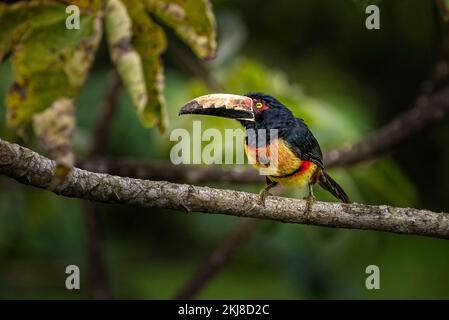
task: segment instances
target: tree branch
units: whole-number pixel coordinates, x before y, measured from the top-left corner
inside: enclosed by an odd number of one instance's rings
[[[408,111],[401,115],[385,126],[377,131],[369,137],[357,143],[338,149],[326,153],[324,161],[327,167],[344,166],[348,166],[375,158],[385,154],[389,152],[402,143],[412,138],[431,125],[441,120],[449,114],[449,85],[434,93],[428,94],[427,92],[419,96],[416,100],[415,106]]]
[[[89,285],[92,298],[96,300],[105,300],[111,298],[109,282],[104,246],[104,240],[98,212],[98,207],[95,203],[87,201],[81,201],[82,206],[84,222],[87,238],[87,249],[88,269]]]
[[[80,167],[87,170],[102,173],[107,173],[117,175],[124,177],[131,177],[143,179],[157,180],[159,181],[164,180],[174,182],[198,183],[211,182],[225,182],[247,184],[253,184],[262,183],[266,180],[259,174],[257,170],[246,168],[242,166],[226,168],[221,166],[183,165],[176,165],[166,162],[154,162],[142,161],[131,159],[96,157],[79,163]]]
[[[115,70],[108,74],[108,84],[104,98],[100,110],[94,131],[90,150],[87,158],[91,158],[104,153],[106,148],[113,117],[117,109],[121,86],[121,80]]]
[[[449,215],[445,213],[438,213],[425,210],[356,204],[329,203],[316,201],[306,213],[307,202],[303,200],[275,197],[268,197],[265,207],[258,204],[259,195],[250,193],[158,181],[142,180],[96,173],[74,168],[65,179],[53,192],[60,195],[99,202],[133,205],[147,207],[165,208],[188,212],[192,211],[272,220],[290,223],[311,224],[321,226],[382,231],[405,234],[410,234],[449,239]],[[48,190],[55,165],[53,161],[21,146],[0,139],[0,173],[8,176],[22,183]]]

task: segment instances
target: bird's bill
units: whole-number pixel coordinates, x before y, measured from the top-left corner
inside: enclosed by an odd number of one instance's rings
[[[228,94],[210,94],[195,98],[184,105],[180,110],[179,115],[186,114],[198,114],[222,117],[239,120],[254,121],[253,102],[251,98],[245,96]]]

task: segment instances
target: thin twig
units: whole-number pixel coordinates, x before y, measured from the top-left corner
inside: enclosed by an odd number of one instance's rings
[[[108,173],[125,177],[129,177],[152,180],[178,182],[185,182],[195,184],[207,182],[217,182],[221,183],[225,182],[245,184],[256,184],[261,183],[265,180],[263,176],[259,175],[257,171],[243,166],[226,168],[221,166],[183,165],[176,165],[166,162],[154,162],[142,161],[131,159],[97,157],[89,160],[79,162],[78,165],[82,168],[91,171],[102,173]]]
[[[200,60],[193,54],[186,49],[183,48],[175,37],[169,37],[169,49],[167,52],[167,54],[173,57],[173,62],[177,64],[182,68],[187,71],[192,75],[201,80],[210,90],[215,91],[223,89],[220,84],[211,73],[201,60]]]
[[[325,155],[325,163],[327,167],[344,166],[348,166],[365,161],[371,160],[390,152],[399,145],[411,139],[431,125],[440,121],[449,114],[449,87],[446,87],[430,95],[425,94],[419,96],[414,107],[407,112],[399,116],[391,122],[367,138],[355,144],[331,151]]]
[[[176,294],[175,299],[181,300],[190,299],[198,293],[211,278],[230,262],[230,261],[243,244],[249,240],[257,224],[257,219],[243,219],[236,224],[231,231],[231,232],[224,237],[222,242],[213,251],[201,265],[200,267],[186,285]]]
[[[108,139],[113,117],[117,108],[121,85],[121,81],[118,75],[114,70],[108,76],[108,85],[106,91],[100,110],[92,138],[91,148],[87,157],[89,159],[104,154],[106,149]]]
[[[89,201],[82,201],[83,213],[87,239],[88,259],[88,270],[89,284],[91,291],[92,298],[98,300],[110,299],[111,296],[105,255],[104,240],[101,226],[99,222],[98,208],[97,204]]]

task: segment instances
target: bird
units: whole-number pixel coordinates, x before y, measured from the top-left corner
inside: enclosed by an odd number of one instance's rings
[[[326,172],[321,149],[317,140],[303,119],[295,117],[289,108],[272,96],[267,94],[254,92],[243,95],[239,95],[220,93],[211,94],[198,97],[188,102],[181,109],[178,115],[189,114],[201,114],[228,118],[237,120],[246,129],[245,150],[248,158],[255,168],[262,169],[269,167],[273,152],[277,153],[277,164],[266,176],[266,184],[260,192],[260,200],[263,206],[267,196],[271,195],[270,190],[279,184],[288,187],[294,186],[298,188],[308,187],[308,195],[305,199],[313,202],[315,198],[313,191],[313,186],[318,184],[325,190],[344,203],[350,203],[349,198],[341,186]],[[273,129],[277,134],[272,139],[269,133]]]

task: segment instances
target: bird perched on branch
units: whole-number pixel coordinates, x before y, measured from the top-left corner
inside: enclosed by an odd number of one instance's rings
[[[266,176],[266,185],[260,192],[262,204],[264,204],[270,189],[274,187],[279,183],[283,185],[303,187],[308,185],[309,195],[305,198],[311,201],[315,199],[313,193],[313,187],[316,183],[343,202],[348,203],[349,198],[340,185],[325,172],[322,157],[322,153],[318,142],[302,119],[295,118],[290,110],[275,98],[266,94],[258,93],[249,93],[244,96],[227,94],[212,94],[199,97],[185,104],[178,114],[199,114],[216,116],[234,119],[240,122],[246,129],[246,143],[245,150],[250,161],[258,170],[270,167],[272,159],[276,159],[276,164]],[[251,139],[249,133],[253,132],[256,137]],[[276,133],[273,139],[271,132]]]

